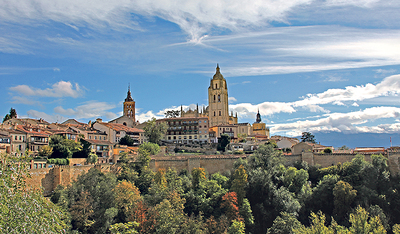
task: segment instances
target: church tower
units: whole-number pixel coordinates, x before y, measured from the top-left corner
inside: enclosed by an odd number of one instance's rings
[[[129,85],[128,88],[127,96],[123,104],[123,115],[132,119],[135,124],[135,102],[131,96],[130,87]]]
[[[208,111],[209,119],[209,126],[215,126],[223,124],[228,124],[229,122],[228,94],[227,85],[226,81],[222,74],[220,73],[220,69],[218,63],[217,65],[216,72],[213,78],[210,82],[210,85],[208,89],[208,93],[209,107]]]

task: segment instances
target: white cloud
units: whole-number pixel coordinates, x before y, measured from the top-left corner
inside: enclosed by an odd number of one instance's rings
[[[34,88],[30,87],[27,85],[19,85],[14,87],[8,88],[12,91],[28,96],[32,96],[53,97],[71,97],[76,98],[83,95],[83,91],[77,83],[73,84],[70,82],[62,81],[56,82],[58,83],[53,84],[51,88],[43,89]]]
[[[349,86],[343,89],[330,89],[322,93],[316,94],[310,94],[302,100],[297,101],[293,103],[294,107],[298,106],[317,105],[342,102],[349,101],[358,101],[375,98],[376,97],[392,95],[396,95],[400,93],[400,75],[394,75],[386,78],[376,85],[368,83],[368,84],[361,86]]]
[[[228,100],[231,104],[231,102],[235,102],[238,100],[234,97],[229,97]]]
[[[399,128],[398,129],[399,124],[382,124],[375,126],[369,126],[364,124],[370,124],[379,119],[395,119],[400,117],[400,108],[394,107],[372,107],[374,108],[369,108],[359,111],[347,113],[335,113],[327,114],[322,118],[313,121],[307,120],[292,122],[293,123],[276,124],[271,128],[271,132],[285,132],[293,136],[298,136],[304,131],[318,132],[319,131],[334,131],[338,132],[361,133],[371,132],[372,133],[389,133],[398,132]]]
[[[12,99],[13,101],[11,103],[19,104],[32,105],[43,107],[42,103],[38,101],[36,101],[26,97],[17,96],[13,96]]]
[[[117,118],[116,114],[109,111],[110,110],[116,107],[114,104],[111,104],[103,102],[89,101],[82,105],[78,106],[74,109],[70,108],[66,109],[60,106],[58,106],[54,108],[54,112],[63,115],[72,117],[78,119],[84,119],[89,118],[89,119],[101,117],[105,117],[109,119]]]

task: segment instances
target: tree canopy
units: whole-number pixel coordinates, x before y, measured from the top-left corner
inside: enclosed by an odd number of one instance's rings
[[[307,142],[316,143],[315,136],[309,132],[303,132],[301,138],[301,142]]]
[[[145,131],[146,138],[147,137],[149,142],[153,143],[158,144],[165,134],[167,129],[167,124],[165,123],[156,123],[156,119],[154,118],[152,118],[152,119],[146,122],[146,126],[142,129]]]

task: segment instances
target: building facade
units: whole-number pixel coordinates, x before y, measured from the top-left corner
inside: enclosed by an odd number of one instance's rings
[[[166,118],[157,120],[158,124],[159,123],[165,122],[168,127],[167,131],[164,137],[164,141],[168,143],[186,144],[201,143],[209,143],[209,122],[208,117],[179,117],[177,118]]]

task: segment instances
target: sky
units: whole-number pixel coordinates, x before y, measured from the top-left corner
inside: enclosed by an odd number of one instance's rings
[[[153,117],[162,118],[167,110],[208,105],[208,86],[218,63],[227,81],[231,112],[238,113],[239,122],[253,123],[258,110],[273,135],[300,136],[303,131],[311,131],[322,144],[336,146],[400,146],[400,28],[400,0],[189,0],[122,0],[118,1],[44,0],[0,0],[0,99],[0,116],[4,116],[14,107],[19,117],[42,118],[50,122],[61,122],[72,118],[85,123],[98,118],[108,121],[122,115],[122,104],[129,86],[136,104],[136,117],[141,123]]]

